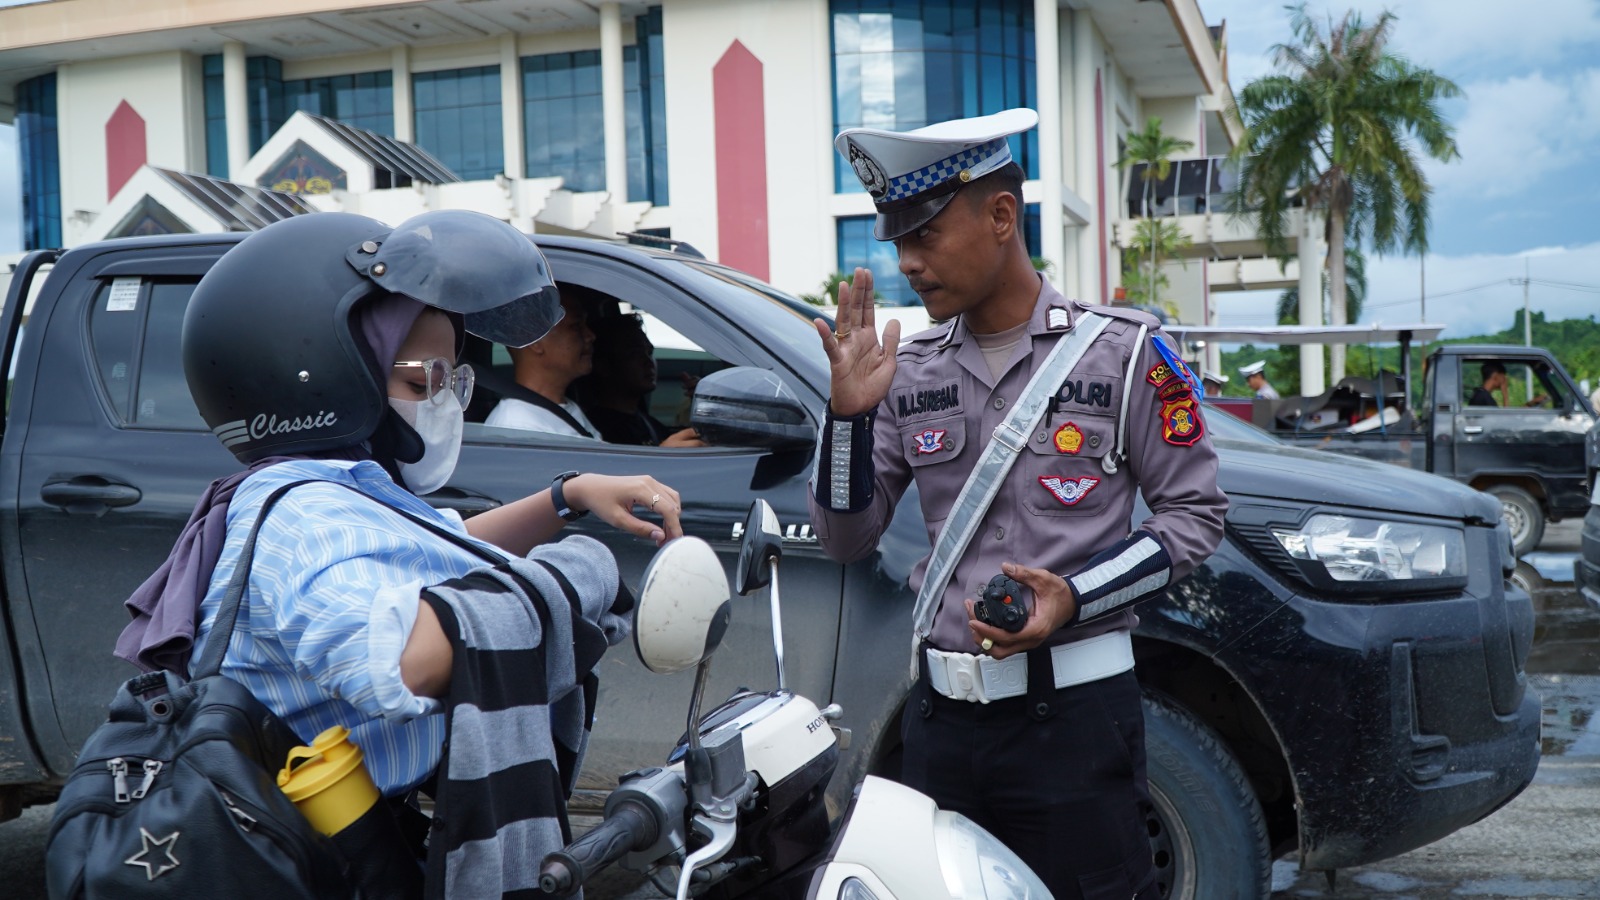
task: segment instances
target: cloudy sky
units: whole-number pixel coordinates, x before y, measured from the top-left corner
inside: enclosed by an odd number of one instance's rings
[[[1510,5],[1479,0],[1346,0],[1334,3],[1313,0],[1307,8],[1325,18],[1354,7],[1370,21],[1385,8],[1395,13],[1394,51],[1456,82],[1466,95],[1444,106],[1455,127],[1461,159],[1448,165],[1430,164],[1427,169],[1434,191],[1430,254],[1426,260],[1427,320],[1448,323],[1447,335],[1471,335],[1507,328],[1522,302],[1523,287],[1508,281],[1531,273],[1530,306],[1556,319],[1600,314],[1600,174],[1600,5],[1592,0],[1522,0]],[[1227,22],[1230,79],[1236,90],[1272,69],[1271,45],[1289,40],[1288,15],[1280,4],[1261,0],[1199,0],[1207,22]],[[1420,313],[1420,263],[1416,257],[1370,258],[1367,321],[1416,321]],[[1221,295],[1222,324],[1269,324],[1276,293]]]
[[[1448,103],[1446,113],[1455,126],[1462,159],[1447,165],[1428,165],[1435,189],[1431,251],[1427,261],[1427,320],[1449,324],[1448,334],[1469,335],[1507,328],[1521,302],[1524,265],[1535,281],[1529,292],[1531,305],[1554,319],[1600,314],[1600,79],[1600,4],[1592,0],[1521,0],[1510,6],[1483,0],[1399,0],[1384,5],[1373,0],[1313,1],[1309,8],[1324,16],[1354,7],[1370,18],[1386,7],[1398,15],[1393,49],[1459,84],[1466,96]],[[1199,0],[1206,20],[1228,22],[1230,78],[1236,89],[1271,70],[1270,46],[1290,38],[1285,9],[1270,0]],[[1420,315],[1419,261],[1412,256],[1371,259],[1367,321],[1416,321]],[[0,125],[0,253],[20,249],[20,205],[14,128]],[[1276,293],[1220,295],[1223,325],[1269,324]]]

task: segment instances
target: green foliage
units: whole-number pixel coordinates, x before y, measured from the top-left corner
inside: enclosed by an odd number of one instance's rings
[[[1299,347],[1267,345],[1259,347],[1247,344],[1237,350],[1221,353],[1222,374],[1228,376],[1230,380],[1224,387],[1221,396],[1246,398],[1254,396],[1238,369],[1259,360],[1266,360],[1265,377],[1283,397],[1294,396],[1300,394],[1299,365]]]
[[[1055,269],[1054,263],[1043,257],[1031,257],[1030,261],[1035,271],[1042,273],[1048,277],[1054,273]]]
[[[1357,245],[1346,245],[1346,269],[1347,289],[1346,300],[1350,323],[1359,321],[1364,302],[1367,287],[1366,276],[1366,258]],[[1297,286],[1286,289],[1279,297],[1276,310],[1277,323],[1287,325],[1301,325],[1299,318],[1299,295]],[[1325,314],[1331,285],[1327,279],[1322,279]]]
[[[1178,316],[1177,304],[1164,290],[1171,285],[1164,269],[1158,265],[1161,260],[1173,258],[1180,251],[1191,246],[1193,242],[1175,222],[1158,218],[1138,220],[1134,227],[1128,249],[1123,256],[1123,281],[1128,301],[1135,305],[1157,306],[1175,320]],[[1187,261],[1179,258],[1180,265],[1187,268]]]
[[[810,304],[820,306],[838,306],[838,286],[840,282],[853,285],[854,274],[850,274],[835,272],[825,277],[816,293],[806,293],[798,295],[798,299]],[[873,293],[874,300],[879,301],[883,299],[883,294],[875,289]]]
[[[1146,164],[1142,177],[1144,184],[1144,209],[1147,215],[1151,206],[1150,195],[1155,182],[1166,179],[1170,175],[1172,155],[1194,148],[1193,142],[1182,140],[1166,135],[1162,129],[1162,119],[1153,116],[1148,118],[1143,131],[1129,134],[1126,138],[1124,154],[1114,163],[1122,171],[1136,164]]]

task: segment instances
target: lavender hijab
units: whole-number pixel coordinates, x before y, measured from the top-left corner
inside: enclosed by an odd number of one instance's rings
[[[310,453],[269,457],[252,463],[247,470],[234,473],[209,483],[166,560],[124,603],[133,618],[119,636],[114,653],[143,671],[168,670],[186,678],[198,623],[197,616],[225,542],[228,507],[239,484],[260,468],[295,459],[361,460],[374,458],[367,443]],[[379,373],[388,373],[419,315],[428,307],[414,300],[391,293],[365,303],[355,313],[360,335],[372,353]],[[387,378],[380,375],[380,387]]]

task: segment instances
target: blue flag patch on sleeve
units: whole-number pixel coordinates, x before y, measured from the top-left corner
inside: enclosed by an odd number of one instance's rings
[[[1166,342],[1156,335],[1151,335],[1150,339],[1157,353],[1177,376],[1183,380],[1192,390],[1195,398],[1203,402],[1205,397],[1203,384],[1190,368]]]

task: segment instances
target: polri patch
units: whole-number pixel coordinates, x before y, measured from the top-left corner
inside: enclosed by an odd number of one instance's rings
[[[944,438],[947,432],[943,429],[927,429],[913,437],[915,450],[918,455],[933,454],[944,448]]]
[[[1159,387],[1177,377],[1175,373],[1170,366],[1163,362],[1152,367],[1147,374],[1147,381],[1154,386]]]
[[[1064,454],[1075,455],[1080,453],[1084,439],[1081,430],[1073,423],[1069,421],[1059,428],[1054,434],[1054,445],[1059,452]]]
[[[1192,395],[1186,395],[1165,401],[1162,405],[1160,413],[1163,431],[1163,438],[1167,443],[1179,446],[1191,446],[1200,439],[1204,432],[1203,422],[1200,416],[1197,403]]]
[[[1174,377],[1165,384],[1158,387],[1157,392],[1159,399],[1164,402],[1182,395],[1191,395],[1192,391],[1188,383],[1179,378]]]
[[[898,415],[903,418],[927,412],[936,412],[960,408],[959,383],[953,383],[939,387],[902,393],[896,398]]]
[[[1065,404],[1074,403],[1084,406],[1096,406],[1108,409],[1112,404],[1114,384],[1108,381],[1091,381],[1080,379],[1064,381],[1056,394],[1053,409],[1058,409]]]
[[[1075,478],[1063,478],[1056,476],[1042,476],[1037,479],[1041,485],[1050,492],[1052,496],[1065,506],[1075,506],[1100,483],[1102,479],[1086,476]]]
[[[1199,379],[1182,359],[1159,336],[1151,335],[1151,341],[1157,353],[1174,374],[1185,381],[1193,391],[1196,397],[1204,400],[1204,389]],[[1152,369],[1150,375],[1154,376],[1158,370]],[[1159,387],[1161,382],[1151,381]]]

